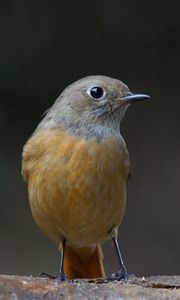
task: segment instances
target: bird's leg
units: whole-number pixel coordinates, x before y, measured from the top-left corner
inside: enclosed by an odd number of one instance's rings
[[[54,279],[58,281],[59,282],[66,281],[67,279],[67,278],[64,271],[64,262],[65,246],[66,242],[67,241],[63,240],[61,252],[61,258],[60,265],[59,274],[58,272],[57,276],[53,276],[50,274],[44,272],[40,274],[40,277],[48,278],[50,279]]]
[[[66,241],[63,239],[61,254],[61,256],[60,267],[59,272],[56,278],[55,279],[59,282],[66,281],[67,279],[67,277],[64,271],[64,263],[65,247]]]
[[[127,272],[126,268],[123,262],[120,250],[117,239],[116,237],[112,237],[113,242],[115,246],[116,251],[118,258],[120,268],[118,272],[112,274],[107,280],[110,281],[119,280],[117,281],[123,280],[127,281],[129,276]]]

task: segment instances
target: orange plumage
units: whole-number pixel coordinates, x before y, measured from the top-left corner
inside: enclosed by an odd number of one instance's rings
[[[108,238],[113,227],[119,225],[123,217],[125,206],[126,196],[125,198],[126,189],[125,188],[129,170],[128,156],[124,142],[112,138],[99,143],[94,139],[87,141],[84,139],[71,136],[67,133],[57,130],[44,130],[32,137],[27,143],[24,149],[23,156],[23,170],[24,178],[28,183],[29,196],[31,209],[35,220],[39,226],[50,238],[60,241],[66,237],[68,244],[76,249],[90,245],[96,245]],[[103,276],[103,271],[98,274]]]

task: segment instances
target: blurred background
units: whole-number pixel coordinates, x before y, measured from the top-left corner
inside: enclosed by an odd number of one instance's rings
[[[119,232],[119,242],[128,271],[137,275],[176,274],[180,273],[180,262],[179,258],[180,248],[180,125],[180,74],[180,2],[176,0],[167,1],[161,0],[144,1],[140,0],[85,0],[65,0],[13,1],[8,0],[0,2],[0,163],[0,273],[13,274],[36,275],[40,272],[45,271],[56,275],[59,264],[59,256],[57,245],[44,236],[33,221],[28,203],[27,188],[21,176],[21,157],[22,147],[39,122],[44,111],[51,105],[62,90],[73,81],[87,75],[100,74],[122,79],[132,91],[150,94],[152,101],[137,104],[130,108],[122,124],[122,134],[125,139],[130,153],[132,169],[132,177],[128,186],[128,203],[125,217]],[[103,245],[107,274],[113,273],[117,268],[117,261],[111,240]]]

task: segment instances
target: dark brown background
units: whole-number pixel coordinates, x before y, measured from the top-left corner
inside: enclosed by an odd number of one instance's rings
[[[179,0],[168,1],[158,0],[145,1],[141,0],[105,0],[27,1],[15,1],[1,0],[0,5],[0,128],[1,132],[0,157],[0,272],[8,274],[37,274],[42,271],[57,272],[59,260],[58,248],[42,234],[36,226],[32,218],[28,204],[26,184],[21,179],[21,153],[23,145],[40,120],[42,114],[52,103],[66,85],[83,76],[93,74],[102,74],[118,78],[128,84],[132,91],[147,93],[152,97],[151,102],[138,104],[130,108],[123,123],[122,132],[127,143],[131,158],[133,176],[128,187],[128,204],[125,218],[119,233],[119,239],[125,262],[129,271],[138,275],[161,274],[176,274],[180,272],[179,264],[180,242],[179,236],[180,198],[180,123],[179,119],[180,109],[180,41]],[[116,260],[112,245],[109,240],[104,247],[105,261],[109,273],[116,269]]]

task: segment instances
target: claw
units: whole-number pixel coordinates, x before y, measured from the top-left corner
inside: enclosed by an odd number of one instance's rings
[[[106,279],[107,282],[118,281],[123,281],[127,282],[129,278],[129,274],[127,272],[125,268],[123,268],[117,272],[112,274],[111,276]]]
[[[66,281],[70,281],[69,280],[65,274],[66,273],[58,273],[58,275],[56,276],[54,276],[48,273],[43,272],[39,274],[39,278],[40,277],[48,279],[57,281],[58,283]]]
[[[58,283],[62,282],[69,281],[69,280],[65,274],[66,273],[59,273],[55,278],[55,279]]]
[[[56,279],[56,276],[54,276],[48,273],[44,272],[40,273],[38,276],[43,278],[52,279]]]

